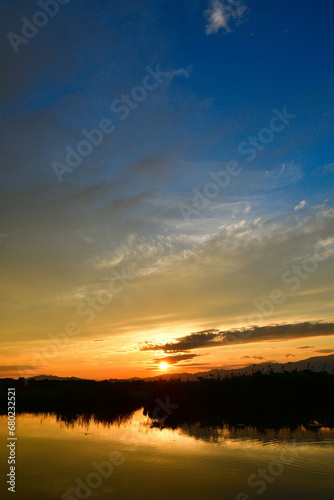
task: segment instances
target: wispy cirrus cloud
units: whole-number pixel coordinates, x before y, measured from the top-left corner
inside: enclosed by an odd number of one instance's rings
[[[334,162],[332,162],[319,166],[316,170],[316,174],[321,175],[326,175],[330,174],[334,172]]]
[[[241,1],[237,0],[212,0],[210,6],[210,8],[205,11],[205,15],[208,21],[206,27],[206,34],[208,35],[216,33],[222,28],[227,34],[232,31],[231,24],[238,24],[242,19],[247,8]]]

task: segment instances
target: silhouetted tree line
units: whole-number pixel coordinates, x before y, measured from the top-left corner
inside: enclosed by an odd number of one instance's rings
[[[107,423],[111,423],[128,418],[133,412],[141,407],[136,390],[131,390],[129,384],[121,383],[100,382],[88,380],[29,380],[28,384],[24,379],[15,380],[11,379],[0,379],[0,392],[7,391],[7,387],[16,387],[16,413],[30,412],[39,413],[55,413],[59,419],[69,423],[74,422],[79,419],[87,421],[91,419]],[[0,411],[3,414],[7,413],[6,404],[7,396],[1,396]]]
[[[334,405],[333,401],[334,383],[334,375],[324,372],[315,372],[305,370],[300,372],[266,373],[256,372],[251,375],[233,375],[220,379],[207,379],[201,378],[197,381],[161,380],[147,382],[140,380],[136,381],[100,382],[85,380],[64,381],[50,380],[36,381],[32,379],[27,386],[23,380],[0,379],[1,400],[0,413],[6,414],[6,395],[7,387],[16,387],[16,396],[17,412],[54,413],[60,419],[69,423],[81,420],[88,421],[92,419],[106,423],[112,423],[129,418],[134,411],[143,407],[144,413],[154,420],[153,424],[171,427],[197,423],[203,426],[219,426],[224,423],[232,426],[243,425],[261,428],[278,428],[287,427],[294,428],[302,424],[306,426],[315,421],[334,427]]]

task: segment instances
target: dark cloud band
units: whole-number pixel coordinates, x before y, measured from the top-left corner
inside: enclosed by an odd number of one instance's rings
[[[262,326],[255,326],[251,328],[237,329],[222,331],[215,329],[198,332],[182,337],[178,338],[173,342],[162,344],[156,344],[148,342],[141,344],[140,351],[151,351],[158,350],[166,353],[179,352],[183,352],[194,349],[223,346],[234,344],[252,343],[264,341],[283,341],[302,338],[334,335],[334,323],[314,322],[306,322],[302,323]]]

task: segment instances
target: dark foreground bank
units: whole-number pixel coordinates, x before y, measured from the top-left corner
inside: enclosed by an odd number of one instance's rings
[[[252,375],[231,375],[222,379],[201,379],[195,382],[175,380],[166,381],[162,380],[148,382],[140,381],[99,382],[87,380],[28,380],[0,379],[0,414],[7,414],[7,387],[16,387],[16,413],[55,413],[60,420],[70,423],[79,419],[87,421],[93,420],[111,424],[129,418],[134,411],[142,407],[145,413],[153,420],[152,425],[175,427],[184,424],[198,423],[202,426],[219,426],[224,423],[237,426],[247,425],[262,428],[295,428],[301,425],[308,427],[316,427],[317,423],[334,428],[334,375],[324,372],[315,372],[305,370],[301,372],[267,373],[258,372]]]

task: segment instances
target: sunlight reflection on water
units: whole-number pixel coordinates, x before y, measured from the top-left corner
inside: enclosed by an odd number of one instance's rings
[[[332,496],[334,464],[334,431],[325,427],[316,432],[302,428],[292,431],[285,429],[260,431],[254,428],[202,428],[197,425],[187,425],[174,429],[153,427],[150,419],[139,409],[127,420],[110,425],[92,421],[86,422],[82,420],[69,424],[57,419],[55,415],[33,414],[19,415],[17,419],[17,500],[52,500],[61,498],[65,491],[72,493],[65,500],[79,498],[75,493],[77,477],[85,482],[88,475],[95,471],[91,463],[106,461],[111,452],[119,451],[125,463],[115,466],[110,477],[104,478],[98,488],[91,488],[91,494],[85,498],[105,500],[173,499],[210,500],[237,499],[240,492],[245,492],[250,498],[277,499],[329,500]],[[259,468],[267,469],[272,461],[279,461],[282,452],[289,463],[285,463],[279,475],[270,477],[274,481],[265,483],[265,490],[260,496],[256,491],[257,487],[249,485],[249,477],[257,473]],[[1,416],[0,423],[2,443],[6,442],[6,420]],[[6,464],[6,446],[2,445],[0,453],[1,464]],[[8,491],[1,498],[11,498]]]

